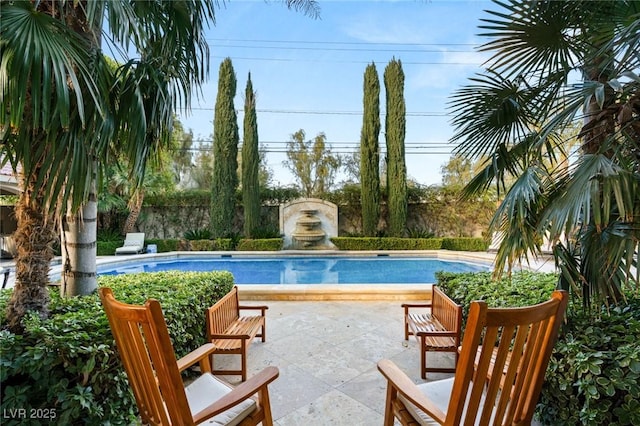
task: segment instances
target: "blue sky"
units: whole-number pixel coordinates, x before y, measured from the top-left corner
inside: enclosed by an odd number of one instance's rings
[[[219,64],[228,56],[232,60],[238,83],[235,107],[243,110],[245,85],[249,71],[257,97],[259,142],[267,151],[267,161],[274,174],[274,185],[293,184],[293,177],[282,165],[286,143],[294,132],[302,128],[310,140],[322,131],[335,152],[348,153],[358,148],[362,121],[363,74],[368,63],[375,62],[381,85],[380,105],[383,112],[385,101],[383,74],[386,66],[393,57],[402,61],[405,78],[405,97],[407,114],[406,143],[408,177],[424,185],[441,183],[440,168],[448,159],[452,146],[447,142],[453,133],[446,107],[448,96],[478,71],[485,57],[474,50],[483,41],[477,36],[480,17],[488,17],[483,10],[496,7],[487,1],[438,0],[364,1],[320,1],[321,17],[315,20],[301,13],[288,10],[281,2],[256,0],[239,1],[231,0],[216,11],[216,24],[207,32],[211,55],[210,77],[199,100],[194,100],[191,115],[180,117],[186,129],[193,129],[195,137],[208,141],[213,130],[213,112],[216,98]],[[384,151],[384,124],[379,143]],[[238,116],[242,140],[242,111]]]

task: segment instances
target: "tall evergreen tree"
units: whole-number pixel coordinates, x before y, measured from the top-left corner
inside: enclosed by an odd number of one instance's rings
[[[403,93],[404,89],[404,73],[402,69],[401,61],[394,58],[387,66],[384,73],[384,81],[386,93],[386,116],[385,123],[387,159],[388,218],[389,216],[387,231],[390,236],[402,236],[406,226],[407,208],[407,191],[406,174],[405,151],[406,107]]]
[[[213,167],[212,196],[211,221],[213,237],[228,237],[232,234],[235,211],[235,192],[238,185],[238,177],[237,172],[238,164],[237,160],[239,137],[237,118],[233,102],[236,92],[236,78],[231,59],[227,58],[220,64],[218,87],[214,117],[213,150],[214,150]]]
[[[378,75],[375,64],[371,63],[367,67],[364,74],[363,101],[363,126],[361,131],[360,162],[361,199],[363,232],[364,236],[372,236],[376,234],[380,211],[379,141],[380,123],[380,108],[379,104],[380,86]]]
[[[259,172],[260,162],[255,94],[252,87],[251,74],[249,73],[245,91],[244,122],[244,131],[242,151],[242,189],[244,212],[244,233],[247,238],[253,238],[260,221]]]

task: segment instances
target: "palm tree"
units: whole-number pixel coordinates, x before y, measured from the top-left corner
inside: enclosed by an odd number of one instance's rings
[[[43,317],[47,315],[49,266],[59,218],[64,230],[69,252],[76,252],[64,258],[64,274],[72,288],[61,287],[65,295],[91,291],[95,286],[95,190],[101,164],[107,160],[109,144],[114,144],[129,160],[131,180],[138,185],[143,178],[147,156],[170,138],[175,107],[188,108],[193,91],[204,81],[208,73],[208,47],[204,37],[207,22],[213,22],[216,0],[191,0],[156,2],[43,0],[39,1],[17,0],[0,4],[0,80],[2,88],[0,123],[3,161],[9,161],[15,170],[22,164],[22,193],[16,207],[18,226],[15,237],[18,248],[16,263],[16,284],[6,312],[10,329],[21,332],[21,320],[29,310]],[[286,0],[287,6],[316,16],[318,10],[314,0]],[[116,53],[121,64],[114,70],[106,61],[102,49]],[[77,287],[74,280],[83,280]]]
[[[618,301],[624,298],[624,286],[638,286],[637,257],[640,233],[640,58],[637,54],[640,37],[640,3],[633,1],[575,1],[571,2],[510,0],[496,3],[498,10],[491,11],[480,27],[489,41],[480,49],[492,53],[485,72],[471,79],[472,83],[460,89],[452,96],[457,154],[474,159],[487,155],[485,167],[466,188],[467,196],[496,185],[504,198],[493,219],[492,228],[503,237],[496,263],[497,274],[532,255],[539,255],[544,237],[553,243],[556,262],[562,273],[559,285],[583,297],[584,303]],[[569,150],[571,129],[578,122],[581,128],[579,150]]]

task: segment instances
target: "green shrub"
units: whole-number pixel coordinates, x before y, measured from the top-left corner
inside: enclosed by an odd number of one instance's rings
[[[443,272],[436,272],[437,285],[452,299],[463,306],[463,323],[466,323],[470,303],[475,300],[485,300],[490,307],[512,307],[523,306],[540,303],[548,299],[556,287],[558,279],[557,275],[552,273],[537,273],[525,271],[513,273],[510,278],[506,276],[498,281],[493,281],[491,272],[479,272],[459,273]]]
[[[636,295],[627,306],[614,307],[597,318],[578,312],[571,313],[556,345],[549,365],[538,408],[540,419],[544,424],[561,425],[640,425],[640,317],[640,299]]]
[[[187,240],[207,240],[212,238],[212,233],[210,229],[206,228],[201,228],[203,229],[192,230],[188,230],[188,231],[184,233],[184,238]]]
[[[242,251],[277,251],[282,249],[283,243],[283,238],[270,238],[268,239],[241,239],[238,244],[235,250]]]
[[[481,238],[461,237],[455,238],[444,238],[442,242],[442,249],[448,250],[461,251],[470,251],[474,252],[483,251],[487,251],[489,246],[489,242],[485,239]]]
[[[205,240],[191,240],[190,243],[190,250],[193,251],[211,251],[215,250],[215,243],[213,240],[207,239],[203,239]]]
[[[18,336],[5,330],[0,331],[0,346],[2,350],[2,362],[0,366],[0,378],[2,389],[1,412],[6,413],[13,409],[47,409],[55,412],[55,420],[46,424],[100,424],[125,425],[138,423],[135,402],[115,347],[106,316],[97,295],[61,299],[57,289],[51,291],[50,318],[43,320],[34,315],[25,320],[25,333]],[[206,272],[196,273],[162,272],[99,277],[99,285],[112,287],[117,299],[129,303],[140,304],[152,296],[161,302],[176,354],[179,358],[205,342],[204,311],[233,287],[233,276],[227,272]],[[4,313],[12,290],[0,291],[0,311]],[[3,418],[3,425],[30,424],[23,420]],[[1,327],[6,325],[3,314]]]
[[[409,238],[434,238],[435,234],[430,230],[426,228],[422,227],[414,227],[407,230]]]
[[[265,239],[280,238],[281,234],[279,228],[273,225],[271,226],[263,226],[258,228],[254,230],[253,235],[253,239]]]
[[[236,242],[234,238],[218,238],[214,240],[214,250],[221,251],[233,251],[237,243]]]
[[[112,229],[99,229],[97,232],[97,238],[98,242],[122,242],[123,238],[120,232]]]
[[[434,250],[441,249],[442,239],[438,238],[411,238],[389,237],[332,237],[331,240],[340,250]]]
[[[120,239],[119,241],[97,241],[97,255],[100,256],[114,255],[117,248],[122,247],[125,240]]]
[[[159,253],[177,251],[179,250],[180,239],[144,239],[147,246],[150,244],[155,244],[157,247],[157,252]]]

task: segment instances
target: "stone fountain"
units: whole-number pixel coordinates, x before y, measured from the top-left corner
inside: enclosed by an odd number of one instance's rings
[[[291,236],[295,246],[296,244],[304,248],[310,248],[325,238],[325,233],[321,228],[322,224],[320,219],[316,215],[318,211],[314,209],[304,209],[300,211],[302,215],[297,220],[295,229]]]
[[[285,249],[332,249],[336,247],[331,243],[330,238],[337,235],[338,229],[338,221],[337,206],[327,201],[310,198],[305,198],[292,201],[280,206],[280,231],[283,236]]]

